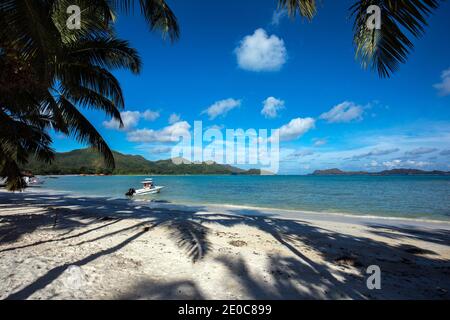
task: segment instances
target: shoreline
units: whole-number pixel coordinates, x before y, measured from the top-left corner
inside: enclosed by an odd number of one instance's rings
[[[316,218],[321,218],[325,220],[328,216],[332,220],[332,217],[337,217],[348,218],[352,220],[360,219],[375,220],[386,220],[399,223],[405,222],[406,223],[419,223],[448,225],[450,228],[450,220],[437,220],[422,218],[412,218],[392,216],[385,216],[354,214],[341,212],[323,211],[312,211],[300,209],[289,209],[265,207],[240,205],[228,204],[200,203],[192,202],[193,203],[174,202],[170,202],[166,204],[163,202],[160,206],[181,205],[194,205],[205,206],[211,208],[227,209],[228,208],[242,210],[250,210],[270,212],[279,213],[279,217],[283,219],[291,219],[293,220],[300,219],[306,215],[316,216]],[[157,200],[156,202],[141,200],[143,201],[135,200],[137,202],[141,202],[153,204],[159,204]],[[301,216],[298,217],[292,216],[296,214]]]
[[[280,217],[286,217],[295,218],[293,216],[299,213],[309,215],[317,215],[317,218],[324,218],[333,216],[360,219],[383,220],[402,222],[436,224],[448,224],[450,227],[450,219],[446,220],[442,219],[416,218],[412,218],[399,216],[379,215],[369,215],[354,213],[327,211],[315,211],[300,209],[291,209],[267,207],[259,206],[245,205],[227,204],[229,203],[222,204],[202,202],[185,202],[181,201],[163,202],[158,202],[158,200],[142,200],[134,198],[135,199],[130,200],[123,198],[111,197],[107,197],[100,195],[88,195],[67,191],[63,191],[38,187],[34,188],[28,188],[25,192],[29,191],[39,193],[46,193],[50,195],[53,193],[75,198],[77,197],[102,198],[107,198],[117,200],[125,200],[149,204],[172,205],[183,205],[202,206],[220,208],[230,208],[247,210],[279,212]],[[0,192],[8,192],[5,190],[0,188]],[[283,215],[284,212],[287,215]]]

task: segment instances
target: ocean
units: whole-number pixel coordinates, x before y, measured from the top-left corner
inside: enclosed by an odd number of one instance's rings
[[[160,194],[138,197],[136,199],[165,201],[184,204],[219,204],[282,209],[391,217],[421,218],[425,219],[450,221],[450,176],[444,176],[154,176],[155,185],[166,186]],[[113,198],[125,198],[125,192],[130,188],[140,188],[140,183],[146,176],[58,176],[56,177],[41,177],[45,182],[41,188],[45,190],[63,191],[82,196],[97,196]]]

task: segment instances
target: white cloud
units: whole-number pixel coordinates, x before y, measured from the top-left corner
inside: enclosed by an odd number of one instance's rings
[[[319,147],[324,145],[327,144],[327,140],[325,139],[315,138],[313,139],[314,145],[315,147]]]
[[[295,152],[290,155],[290,157],[305,157],[314,155],[314,152],[310,150],[299,150]]]
[[[394,168],[402,168],[419,167],[419,168],[431,165],[431,163],[422,161],[407,160],[395,159],[394,160],[388,161],[384,161],[382,164],[383,166],[391,169]]]
[[[277,117],[279,111],[284,108],[285,102],[274,97],[268,97],[267,99],[263,101],[263,108],[261,112],[261,114],[265,116],[267,118],[273,118]]]
[[[180,121],[181,120],[181,116],[178,114],[172,113],[169,118],[169,124],[173,124]]]
[[[387,168],[382,164],[389,165],[396,165],[400,168],[413,168],[424,169],[425,164],[427,170],[439,170],[448,171],[450,167],[445,154],[450,155],[450,121],[444,121],[420,121],[415,123],[410,123],[395,127],[369,130],[362,130],[356,133],[334,137],[327,148],[313,150],[315,154],[308,162],[311,166],[311,170],[332,168],[336,167],[345,170],[352,170],[357,171],[367,169],[366,164],[376,160],[370,168],[379,171]],[[437,160],[429,159],[425,154],[423,160],[404,155],[404,151],[414,150],[420,147],[429,148],[435,148],[440,150],[428,155],[437,156]],[[376,150],[386,150],[399,148],[398,154],[381,155],[372,158],[352,159],[354,155],[366,154]],[[302,171],[298,162],[290,162],[281,164],[280,173],[308,173],[311,171]],[[443,155],[442,150],[447,150]],[[400,160],[395,162],[392,160]]]
[[[235,50],[239,67],[245,70],[252,71],[278,71],[285,63],[287,59],[287,52],[283,40],[274,35],[268,36],[265,30],[260,28],[256,30],[253,34],[247,36],[241,41],[239,46]]]
[[[142,113],[138,111],[130,111],[120,112],[122,120],[124,126],[121,129],[118,121],[114,119],[107,121],[103,121],[103,126],[108,129],[125,131],[129,131],[137,126],[141,118],[144,118],[145,120],[152,121],[156,120],[159,116],[159,112],[156,112],[151,110],[147,110]]]
[[[133,142],[141,142],[145,143],[152,142],[175,142],[179,141],[179,137],[188,135],[191,126],[186,121],[182,121],[173,124],[164,128],[159,130],[147,129],[140,129],[129,132],[127,136],[128,141]]]
[[[154,121],[158,118],[160,117],[160,113],[158,111],[146,110],[142,115],[143,118],[148,121]]]
[[[353,102],[346,101],[342,103],[335,106],[329,111],[321,115],[319,118],[325,120],[330,123],[344,123],[354,121],[362,120],[363,118],[362,116],[364,111],[364,107],[356,104]]]
[[[287,10],[283,9],[281,10],[275,10],[273,13],[272,17],[271,24],[275,26],[278,26],[283,18],[287,16],[288,13]]]
[[[202,112],[202,114],[208,114],[210,120],[212,120],[216,118],[221,115],[224,116],[230,111],[240,106],[241,105],[241,101],[230,98],[229,99],[221,100],[216,102],[212,105]]]
[[[439,91],[439,95],[444,96],[450,95],[450,68],[445,70],[444,70],[441,75],[441,82],[433,85],[433,87],[437,89]]]
[[[399,151],[399,148],[391,148],[389,149],[376,149],[369,151],[369,152],[353,156],[352,158],[355,159],[359,159],[376,156],[382,156],[391,154]]]
[[[405,152],[405,155],[412,155],[414,156],[427,154],[432,153],[438,150],[439,149],[433,148],[424,147],[421,147]]]
[[[379,165],[379,164],[376,160],[372,160],[369,165],[369,166],[374,167],[378,167]]]
[[[291,120],[288,124],[284,125],[280,128],[279,127],[280,139],[282,141],[286,141],[298,139],[300,137],[315,126],[315,120],[311,118],[297,118]]]
[[[152,149],[151,148],[151,153],[156,154],[166,154],[171,152],[172,151],[172,147],[168,146],[159,146],[161,147],[156,147]]]
[[[123,124],[123,128],[120,128],[120,125],[118,121],[114,119],[108,120],[110,121],[104,121],[103,124],[105,128],[115,130],[121,130],[126,131],[131,129],[135,127],[138,123],[141,115],[139,111],[126,111],[120,113]]]

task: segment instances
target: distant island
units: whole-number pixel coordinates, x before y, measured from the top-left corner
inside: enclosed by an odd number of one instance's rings
[[[450,172],[435,170],[431,171],[427,171],[416,169],[398,169],[386,170],[378,172],[356,171],[343,171],[334,167],[333,169],[319,170],[314,171],[311,175],[317,176],[334,175],[374,175],[378,176],[397,175],[450,175]]]
[[[89,175],[144,175],[159,174],[163,175],[204,174],[246,175],[252,175],[269,174],[258,169],[244,170],[233,166],[220,164],[212,162],[202,163],[190,163],[185,160],[185,163],[177,165],[171,159],[155,161],[150,161],[139,155],[128,155],[113,151],[116,166],[114,170],[108,169],[105,165],[102,157],[94,150],[90,148],[85,148],[62,153],[56,153],[55,158],[50,164],[33,159],[22,169],[35,175],[68,175],[72,174]]]

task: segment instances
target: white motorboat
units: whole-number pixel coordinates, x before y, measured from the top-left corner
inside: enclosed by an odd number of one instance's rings
[[[136,189],[131,188],[126,194],[126,196],[134,196],[154,194],[160,193],[160,191],[165,187],[163,186],[155,186],[153,183],[153,179],[149,178],[148,178],[143,181],[142,180],[143,187],[140,189],[134,190]]]
[[[32,186],[36,186],[41,185],[45,182],[33,176],[25,176],[24,175],[23,180],[28,187]],[[7,179],[5,178],[0,178],[0,186],[4,186],[6,183]]]
[[[45,182],[42,180],[37,178],[37,177],[31,176],[33,177],[24,177],[24,180],[28,186],[34,186],[41,185]]]

